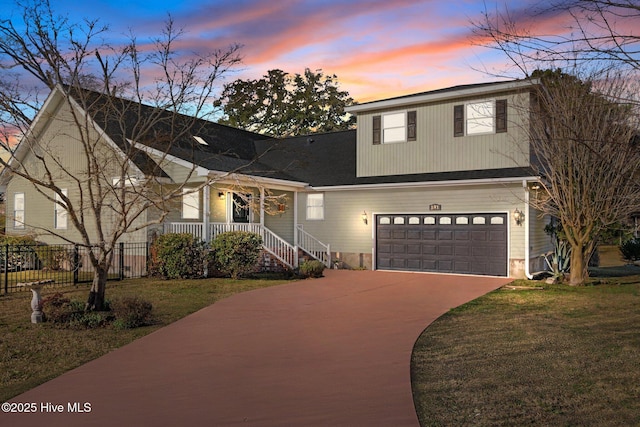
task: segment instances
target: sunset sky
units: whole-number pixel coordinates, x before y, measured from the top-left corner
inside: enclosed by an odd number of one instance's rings
[[[164,0],[50,0],[56,12],[69,14],[72,19],[99,18],[102,23],[110,25],[116,36],[132,30],[143,41],[159,33],[169,12],[178,26],[186,30],[185,43],[189,50],[202,51],[225,47],[233,43],[242,44],[243,63],[238,72],[229,76],[229,81],[238,78],[258,78],[271,69],[278,68],[291,73],[302,73],[305,68],[322,69],[325,74],[336,74],[341,88],[360,102],[457,85],[498,80],[487,72],[501,72],[507,62],[503,56],[483,47],[473,45],[471,20],[479,20],[483,9],[504,8],[504,2],[460,0],[442,1],[420,0],[233,0],[190,0],[181,2]],[[534,20],[522,12],[528,4],[541,0],[507,1],[512,16],[521,16],[548,33],[560,32],[567,21],[557,16],[538,16]],[[1,15],[7,17],[14,6],[13,1],[0,0]],[[115,44],[125,39],[120,39],[109,40]]]

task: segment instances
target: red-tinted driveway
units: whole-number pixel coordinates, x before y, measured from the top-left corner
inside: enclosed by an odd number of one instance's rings
[[[116,351],[80,367],[13,399],[12,402],[37,403],[37,414],[0,414],[0,426],[236,426],[418,426],[411,391],[409,366],[413,344],[425,327],[446,311],[507,283],[509,279],[384,272],[331,270],[321,279],[298,282],[237,295],[219,302]],[[73,408],[85,409],[84,402],[90,404],[90,412],[70,413]],[[52,408],[62,409],[62,413],[43,412]]]

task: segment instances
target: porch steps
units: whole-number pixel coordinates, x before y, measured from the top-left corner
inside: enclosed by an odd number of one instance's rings
[[[285,264],[279,259],[267,251],[263,249],[261,256],[260,262],[258,267],[260,272],[277,273],[281,273],[289,271],[290,267]]]

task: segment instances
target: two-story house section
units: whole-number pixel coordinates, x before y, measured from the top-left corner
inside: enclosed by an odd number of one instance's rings
[[[357,115],[357,132],[333,137],[342,139],[324,146],[334,154],[334,163],[317,162],[314,169],[323,167],[336,173],[335,180],[327,176],[322,184],[311,176],[305,177],[315,191],[301,198],[299,223],[317,238],[330,243],[335,256],[349,265],[376,269],[488,275],[519,277],[544,268],[541,255],[549,250],[550,239],[544,232],[545,219],[528,207],[527,201],[538,178],[532,173],[527,135],[523,130],[527,125],[532,84],[529,80],[460,86],[351,106],[347,111]],[[355,164],[344,166],[350,158]]]

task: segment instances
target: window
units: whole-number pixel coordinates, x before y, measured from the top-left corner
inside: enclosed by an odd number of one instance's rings
[[[13,212],[14,219],[14,229],[24,229],[25,227],[24,223],[25,217],[25,202],[24,193],[14,193],[14,214]]]
[[[495,133],[502,133],[507,131],[507,100],[503,100],[475,102],[469,103],[465,105],[458,105],[454,106],[454,136],[475,135]]]
[[[182,219],[199,219],[200,215],[200,203],[199,191],[194,191],[191,189],[185,188],[183,189],[182,204]]]
[[[54,225],[55,229],[67,229],[67,209],[58,203],[64,203],[62,197],[57,193],[55,194],[54,213],[55,213],[54,218]],[[66,197],[68,194],[66,189],[61,189],[61,193]]]
[[[493,101],[487,101],[485,102],[476,102],[467,104],[465,109],[466,119],[466,129],[467,135],[471,135],[493,133],[494,129],[494,114],[495,106]]]
[[[126,176],[124,180],[125,186],[135,186],[139,184],[139,179],[135,177]],[[112,186],[115,187],[121,187],[122,185],[122,181],[120,177],[116,177],[112,178]]]
[[[315,193],[313,194],[307,194],[306,217],[309,220],[324,220],[324,193]]]
[[[407,112],[400,112],[374,116],[373,119],[373,144],[376,145],[390,143],[414,141],[417,139],[417,111],[409,111]]]

